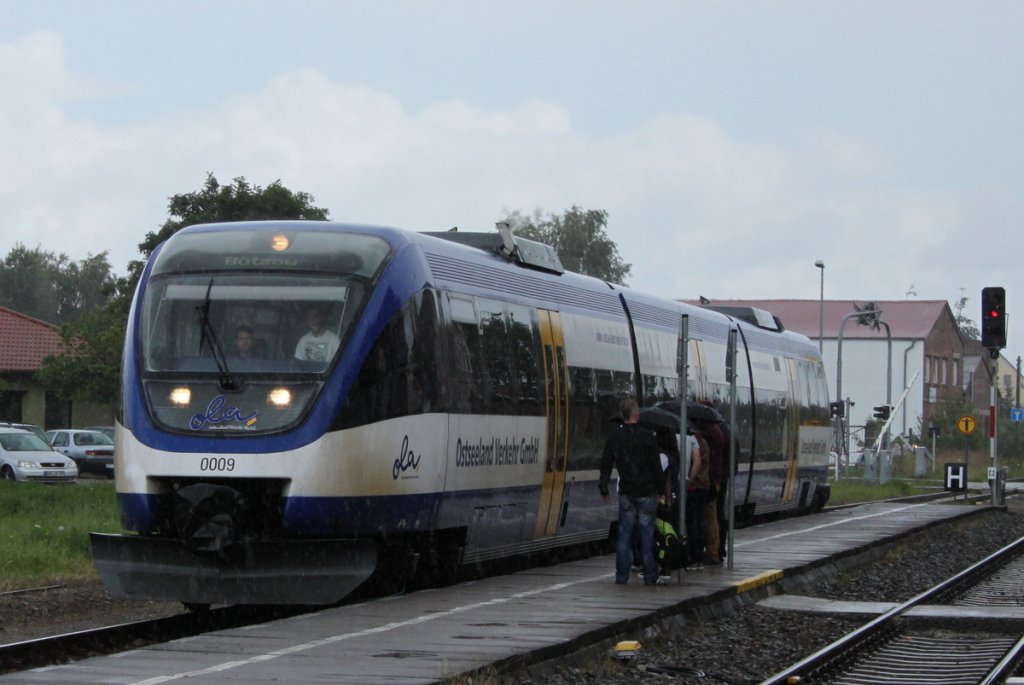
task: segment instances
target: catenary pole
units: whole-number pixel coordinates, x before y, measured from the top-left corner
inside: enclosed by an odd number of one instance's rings
[[[727,541],[727,569],[732,570],[734,566],[734,545],[735,511],[734,490],[736,458],[735,448],[736,424],[737,382],[736,374],[738,329],[733,325],[729,331],[726,364],[726,372],[729,385],[730,417],[730,435],[728,475],[726,490],[726,509],[728,526]],[[749,476],[754,476],[752,471]]]
[[[679,421],[680,430],[678,436],[679,444],[678,487],[679,496],[677,523],[677,535],[685,536],[685,521],[686,485],[688,469],[687,456],[685,449],[686,444],[688,371],[688,314],[682,314],[680,319],[677,343],[677,394],[680,406]],[[677,582],[682,583],[683,569],[677,569]]]

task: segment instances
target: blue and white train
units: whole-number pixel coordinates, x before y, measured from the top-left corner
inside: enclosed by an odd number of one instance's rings
[[[733,503],[744,520],[768,513],[810,511],[825,504],[830,433],[827,387],[817,346],[760,311],[717,312],[647,295],[563,270],[551,248],[509,234],[425,233],[323,222],[275,221],[198,225],[183,229],[155,250],[142,275],[128,321],[116,435],[116,491],[126,535],[92,535],[96,565],[112,596],[177,601],[189,604],[318,604],[339,601],[378,570],[421,573],[607,539],[615,529],[616,505],[600,498],[597,487],[601,450],[621,398],[635,395],[643,406],[675,398],[679,315],[689,314],[688,397],[726,409],[725,357],[729,327],[738,326],[737,468]],[[320,358],[307,358],[298,340],[309,331],[301,313],[314,304],[339,342],[322,346]],[[232,343],[239,326],[251,328],[255,355],[238,357]]]

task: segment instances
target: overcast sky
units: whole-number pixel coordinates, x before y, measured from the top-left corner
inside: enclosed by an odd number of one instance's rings
[[[143,237],[166,221],[169,196],[200,189],[209,171],[225,184],[238,175],[262,187],[278,179],[291,190],[309,192],[334,220],[425,230],[488,230],[509,211],[561,213],[573,205],[609,212],[608,232],[633,270],[629,285],[670,298],[819,298],[818,259],[823,260],[826,299],[969,299],[964,313],[978,322],[982,286],[1006,286],[1011,323],[1024,308],[1022,216],[1024,212],[1024,3],[1016,1],[707,2],[475,1],[116,1],[0,0],[0,258],[18,242],[66,254],[76,260],[107,250],[115,272],[123,274]],[[1024,352],[1024,324],[1010,325],[1008,358]]]

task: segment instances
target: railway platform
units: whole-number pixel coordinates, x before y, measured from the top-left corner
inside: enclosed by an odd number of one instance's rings
[[[732,569],[725,566],[680,574],[666,586],[644,586],[638,577],[623,585],[614,585],[614,555],[604,555],[443,588],[374,600],[238,629],[214,632],[109,656],[0,676],[0,684],[101,684],[136,685],[288,682],[293,685],[320,683],[400,684],[407,685],[434,683],[489,667],[533,664],[606,642],[637,635],[644,626],[696,609],[709,613],[769,596],[769,586],[786,578],[840,569],[894,539],[988,509],[988,505],[913,503],[873,503],[799,518],[785,519],[736,531]]]

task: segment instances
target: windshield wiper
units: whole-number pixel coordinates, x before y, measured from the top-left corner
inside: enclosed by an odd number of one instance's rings
[[[199,344],[199,353],[201,355],[204,343],[209,345],[220,374],[219,379],[221,388],[225,390],[233,390],[237,388],[236,382],[228,368],[227,361],[213,327],[209,315],[213,278],[211,278],[207,288],[203,304],[197,307],[197,313],[200,319],[201,329],[201,336]]]

